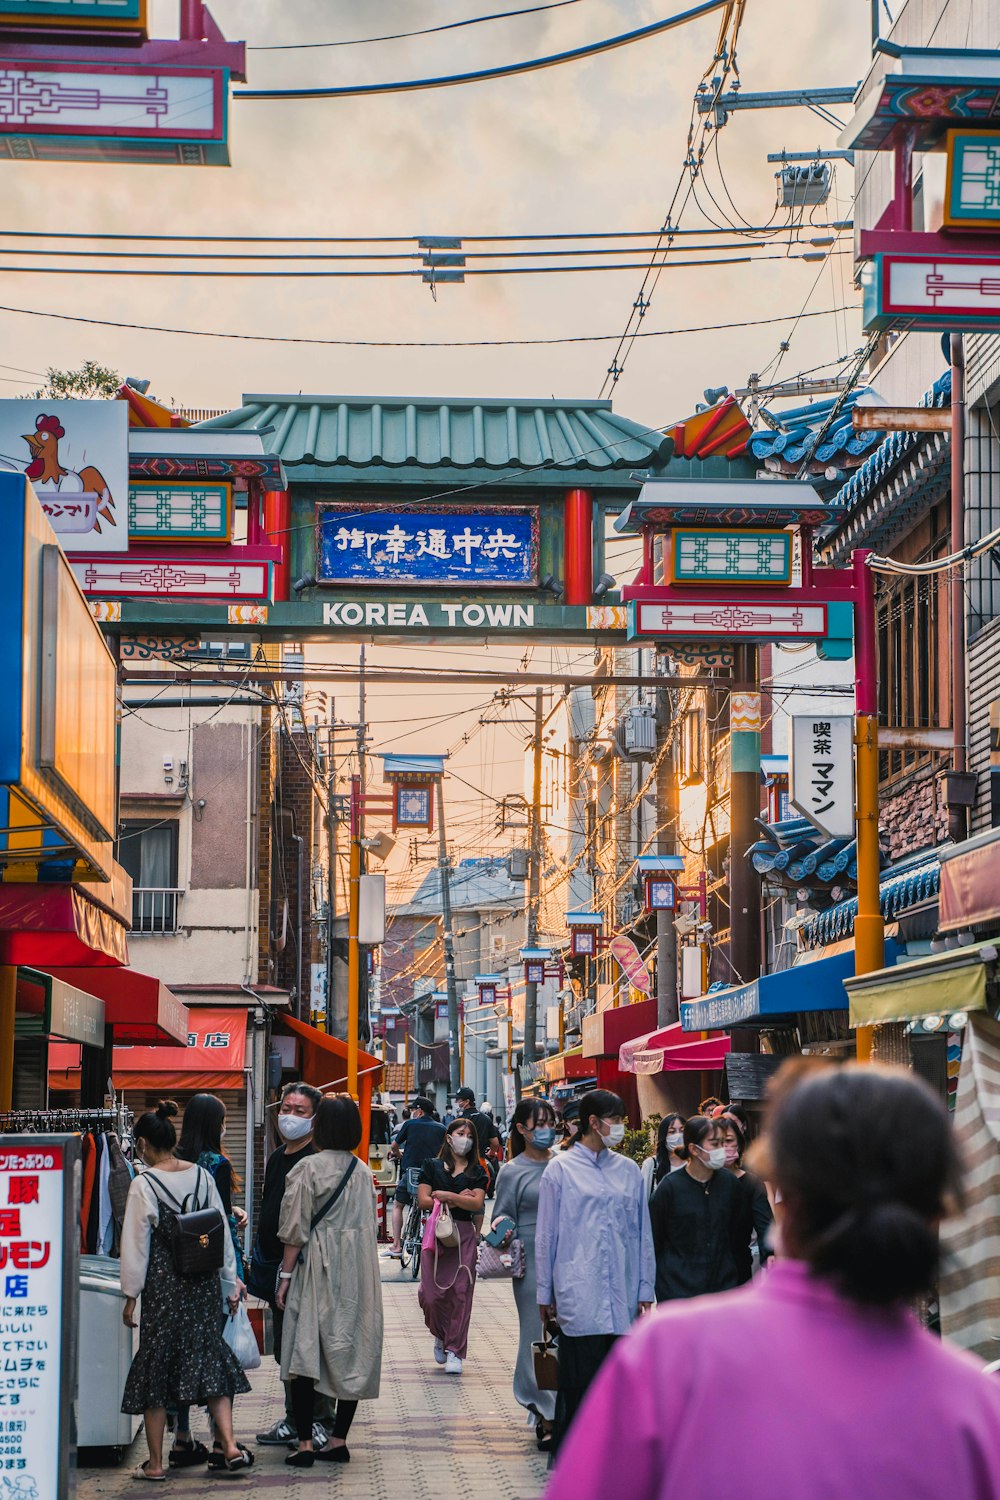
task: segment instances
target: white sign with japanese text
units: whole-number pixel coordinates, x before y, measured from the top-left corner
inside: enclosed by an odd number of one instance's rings
[[[60,1500],[67,1490],[69,1407],[76,1391],[71,1377],[75,1308],[65,1304],[67,1286],[78,1281],[78,1253],[74,1236],[67,1234],[67,1170],[72,1170],[69,1149],[76,1155],[77,1143],[22,1137],[0,1137],[0,1472],[6,1500]],[[72,1281],[68,1283],[66,1255],[70,1254]]]
[[[850,716],[803,715],[792,717],[790,745],[790,804],[829,838],[854,838],[856,825],[854,775],[854,719]]]

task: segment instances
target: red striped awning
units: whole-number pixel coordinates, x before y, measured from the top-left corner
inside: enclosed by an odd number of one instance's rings
[[[731,1048],[731,1038],[727,1035],[715,1034],[704,1040],[683,1031],[680,1022],[625,1042],[619,1049],[619,1071],[640,1074],[649,1074],[667,1071],[714,1071],[723,1069],[725,1058]]]

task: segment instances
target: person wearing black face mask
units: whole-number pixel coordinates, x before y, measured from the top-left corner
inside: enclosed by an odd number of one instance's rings
[[[537,1280],[535,1262],[535,1235],[541,1177],[552,1156],[556,1137],[554,1109],[548,1102],[526,1099],[517,1104],[510,1126],[510,1160],[499,1170],[492,1219],[493,1229],[502,1235],[505,1245],[515,1236],[524,1244],[525,1274],[511,1282],[519,1320],[520,1335],[513,1385],[515,1400],[536,1418],[536,1436],[540,1449],[547,1451],[551,1445],[551,1428],[555,1413],[555,1392],[539,1390],[535,1377],[532,1345],[538,1336]]]
[[[316,1153],[313,1138],[314,1116],[322,1094],[310,1085],[294,1082],[284,1087],[274,1122],[282,1142],[269,1156],[266,1164],[257,1231],[248,1281],[251,1292],[266,1299],[272,1307],[274,1356],[280,1367],[284,1315],[275,1302],[277,1279],[283,1252],[278,1230],[287,1178],[294,1167]],[[257,1434],[257,1443],[267,1446],[284,1446],[296,1443],[297,1429],[292,1407],[290,1387],[285,1385],[285,1415],[265,1431]],[[316,1393],[314,1444],[321,1449],[326,1444],[334,1419],[333,1405],[326,1396]]]
[[[734,1236],[739,1194],[737,1179],[726,1168],[725,1132],[720,1121],[699,1115],[685,1121],[683,1144],[674,1152],[684,1163],[684,1170],[670,1173],[659,1182],[649,1205],[656,1261],[656,1302],[687,1298],[732,1289],[740,1283],[734,1252]]]

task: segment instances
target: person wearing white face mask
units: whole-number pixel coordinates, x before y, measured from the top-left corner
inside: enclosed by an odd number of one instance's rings
[[[659,1303],[733,1289],[740,1281],[734,1253],[734,1229],[739,1197],[737,1180],[726,1168],[725,1132],[721,1122],[704,1116],[694,1116],[685,1123],[683,1143],[675,1152],[684,1161],[684,1170],[670,1173],[657,1186],[649,1206],[656,1257],[656,1298]]]
[[[275,1302],[278,1273],[282,1263],[283,1247],[278,1232],[287,1178],[294,1167],[315,1153],[313,1135],[315,1111],[322,1097],[320,1091],[299,1081],[284,1086],[274,1122],[282,1143],[269,1156],[266,1164],[256,1236],[247,1280],[250,1292],[268,1301],[272,1308],[274,1356],[280,1366],[284,1314]],[[290,1387],[285,1385],[285,1414],[268,1429],[256,1435],[260,1445],[284,1446],[296,1443],[297,1427],[293,1411]],[[325,1445],[334,1420],[334,1406],[326,1396],[317,1392],[314,1443],[319,1449]]]
[[[448,1374],[461,1375],[467,1347],[475,1285],[478,1236],[474,1220],[483,1214],[488,1177],[478,1158],[477,1132],[472,1122],[461,1116],[450,1122],[438,1156],[425,1160],[418,1181],[417,1201],[421,1209],[432,1212],[436,1204],[450,1213],[457,1242],[446,1243],[436,1236],[433,1246],[421,1256],[419,1301],[427,1327],[434,1336],[434,1359]]]
[[[574,1146],[556,1155],[543,1170],[535,1234],[537,1294],[543,1328],[556,1324],[559,1331],[559,1381],[552,1437],[552,1453],[556,1454],[590,1385],[613,1344],[653,1302],[655,1262],[645,1189],[638,1165],[615,1149],[625,1136],[625,1103],[613,1092],[595,1089],[579,1101],[580,1136]]]

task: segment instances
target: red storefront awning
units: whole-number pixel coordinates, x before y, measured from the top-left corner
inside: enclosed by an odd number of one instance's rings
[[[719,1071],[725,1066],[724,1059],[732,1047],[729,1035],[718,1035],[702,1040],[684,1032],[678,1022],[672,1025],[636,1038],[623,1044],[619,1052],[619,1069],[624,1072],[648,1074],[670,1071]]]
[[[189,1010],[161,980],[130,968],[56,968],[50,962],[39,966],[55,977],[103,1000],[105,1004],[105,1024],[113,1028],[114,1040],[117,1045],[157,1047],[185,1045],[189,1032]]]
[[[113,1080],[117,1089],[206,1091],[244,1087],[247,1014],[246,1008],[200,1007],[189,1011],[188,1045],[182,1047],[116,1046],[114,1050]],[[79,1049],[52,1043],[49,1048],[49,1082],[52,1089],[75,1087],[73,1069],[79,1066]]]
[[[645,1033],[655,1024],[657,1016],[657,1003],[655,998],[617,1007],[611,1007],[583,1018],[583,1055],[588,1058],[609,1057],[618,1058],[621,1045]]]
[[[10,883],[0,885],[0,964],[31,966],[48,971],[51,966],[120,966],[128,963],[126,928],[123,922],[78,886],[55,884]]]

